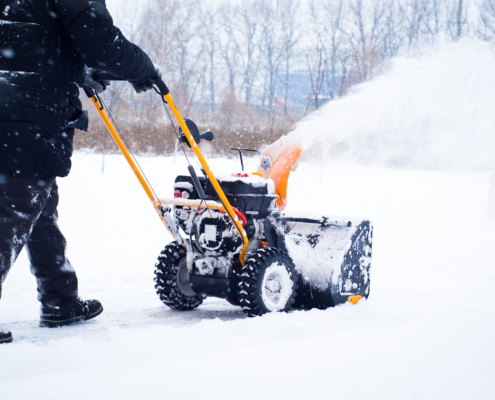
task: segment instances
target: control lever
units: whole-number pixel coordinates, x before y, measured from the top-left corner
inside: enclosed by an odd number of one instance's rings
[[[196,144],[200,144],[201,139],[209,141],[213,141],[214,139],[214,134],[210,131],[206,131],[200,134],[197,125],[192,121],[188,119],[185,122],[192,136],[196,143]],[[180,131],[180,142],[185,143],[190,147],[189,143],[182,130],[181,128]]]

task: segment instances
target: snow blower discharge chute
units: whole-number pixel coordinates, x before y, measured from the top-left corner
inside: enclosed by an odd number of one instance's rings
[[[366,220],[337,219],[282,213],[288,207],[287,188],[290,173],[296,169],[302,150],[301,145],[282,137],[260,153],[261,159],[256,172],[244,172],[242,153],[253,149],[231,149],[239,152],[242,170],[227,177],[215,177],[198,146],[202,140],[214,140],[211,132],[200,133],[193,121],[183,119],[176,107],[165,83],[161,80],[155,80],[155,91],[160,95],[168,113],[168,105],[180,127],[177,137],[185,153],[184,144],[193,150],[201,166],[202,176],[198,176],[193,166],[188,165],[188,174],[175,177],[174,198],[158,198],[136,161],[135,157],[98,94],[88,88],[84,88],[152,203],[160,218],[175,240],[166,246],[159,256],[155,272],[156,291],[163,303],[176,310],[190,310],[199,306],[207,296],[224,298],[234,305],[241,306],[248,317],[293,309],[325,308],[348,302],[354,303],[369,296],[372,243],[372,224]],[[96,80],[119,80],[107,74],[97,73]]]

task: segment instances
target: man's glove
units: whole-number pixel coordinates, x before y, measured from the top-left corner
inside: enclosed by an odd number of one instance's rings
[[[153,80],[158,78],[161,79],[162,75],[161,69],[155,64],[154,63],[154,68],[152,76],[145,81],[140,83],[136,83],[132,82],[131,83],[137,93],[141,93],[146,91],[152,89],[153,85],[152,79]]]
[[[99,71],[97,70],[86,66],[84,67],[82,87],[87,87],[94,90],[95,92],[100,93],[106,90],[106,87],[110,85],[110,81],[97,81],[93,79],[93,74]]]

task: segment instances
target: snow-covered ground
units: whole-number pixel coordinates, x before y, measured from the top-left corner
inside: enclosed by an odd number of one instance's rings
[[[495,223],[488,221],[489,173],[421,172],[328,164],[324,167],[304,162],[291,178],[289,211],[310,210],[332,216],[362,216],[374,219],[375,231],[371,294],[368,301],[326,310],[299,311],[247,319],[240,310],[219,299],[209,299],[194,312],[173,312],[160,302],[153,289],[153,267],[160,250],[170,239],[122,156],[106,156],[105,173],[101,173],[101,156],[78,153],[74,158],[74,168],[70,178],[59,180],[61,196],[60,223],[69,243],[69,256],[79,275],[81,296],[102,300],[106,312],[93,321],[58,329],[39,328],[35,280],[30,274],[28,260],[23,252],[6,281],[0,308],[0,321],[12,329],[16,343],[0,346],[0,390],[2,399],[134,399],[138,398],[195,399],[299,399],[303,398],[434,399],[489,398],[494,391],[495,348],[493,344],[495,292]],[[185,171],[185,161],[168,158],[143,158],[139,160],[159,193],[170,196],[174,176]],[[213,171],[239,170],[237,160],[213,159]]]

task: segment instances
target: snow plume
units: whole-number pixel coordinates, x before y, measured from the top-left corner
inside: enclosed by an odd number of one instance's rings
[[[385,165],[396,167],[443,170],[495,170],[495,78],[495,53],[488,43],[472,39],[467,39],[454,43],[446,43],[418,51],[414,55],[402,56],[392,59],[383,74],[368,82],[358,86],[347,97],[331,102],[298,124],[289,137],[303,142],[306,153],[313,157],[320,156],[320,160],[338,159],[355,163]]]

